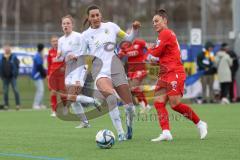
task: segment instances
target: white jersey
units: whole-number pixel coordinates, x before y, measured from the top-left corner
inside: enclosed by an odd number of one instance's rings
[[[65,59],[67,55],[72,54],[70,55],[80,56],[84,54],[85,54],[83,50],[82,41],[82,36],[80,33],[72,31],[70,35],[66,36],[65,35],[59,38],[58,43],[58,53],[62,53],[61,54]],[[75,67],[76,63],[68,64],[67,62],[66,66],[65,79],[65,84],[68,85],[72,85],[79,84],[82,86],[84,85],[86,69],[84,69],[84,66]]]
[[[117,39],[117,37],[121,31],[120,27],[114,23],[110,22],[106,22],[108,23],[101,23],[100,27],[96,29],[94,29],[90,27],[85,31],[82,33],[83,37],[83,41],[85,41],[85,46],[88,50],[88,54],[95,56],[101,59],[103,63],[102,69],[101,70],[99,74],[110,76],[111,74],[111,66],[112,58],[115,54],[114,55],[114,50],[116,45]],[[107,48],[108,50],[105,49]]]
[[[83,44],[82,41],[82,37],[81,33],[80,33],[73,31],[72,31],[70,35],[67,36],[65,35],[59,38],[58,43],[58,54],[59,52],[63,55],[62,56],[66,57],[69,54],[74,54],[75,56],[79,56],[84,54],[82,48],[83,47],[82,44]]]

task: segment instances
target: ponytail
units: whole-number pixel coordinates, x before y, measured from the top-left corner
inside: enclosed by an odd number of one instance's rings
[[[87,22],[88,24],[88,26],[89,28],[90,24],[88,20],[89,12],[92,10],[96,9],[100,10],[100,8],[96,5],[92,5],[88,7],[86,11],[87,15],[84,21],[83,22],[83,29],[85,29]]]

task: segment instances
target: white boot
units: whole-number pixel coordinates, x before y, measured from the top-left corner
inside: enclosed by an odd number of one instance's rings
[[[200,135],[200,139],[205,139],[205,137],[206,137],[208,132],[207,131],[207,123],[200,120],[197,125],[197,127],[199,130]]]
[[[168,141],[174,140],[173,139],[173,138],[169,130],[163,130],[162,134],[160,134],[160,136],[156,138],[151,140],[153,142]]]

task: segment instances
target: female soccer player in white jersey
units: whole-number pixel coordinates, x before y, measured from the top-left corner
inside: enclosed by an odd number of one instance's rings
[[[96,100],[94,98],[85,96],[80,94],[83,84],[84,86],[85,76],[86,70],[84,65],[80,66],[76,66],[78,65],[78,63],[74,63],[78,60],[80,60],[79,56],[83,55],[82,48],[82,36],[81,34],[74,31],[73,30],[74,23],[73,20],[72,16],[68,15],[62,18],[62,27],[64,34],[63,36],[59,38],[58,43],[58,53],[59,57],[63,57],[65,60],[66,65],[65,78],[65,85],[67,90],[67,94],[72,95],[78,95],[76,101],[71,104],[72,106],[73,111],[80,116],[81,120],[82,121],[80,125],[75,128],[87,128],[89,127],[89,123],[84,113],[84,110],[80,102],[85,103],[91,103],[96,104]]]
[[[119,141],[121,141],[132,138],[132,124],[135,108],[133,104],[132,97],[129,87],[126,75],[122,64],[118,57],[114,54],[114,50],[116,43],[118,37],[128,41],[132,41],[136,35],[139,27],[140,29],[140,23],[136,21],[133,23],[133,27],[131,32],[129,35],[122,31],[119,26],[114,23],[110,22],[104,23],[102,21],[102,15],[99,8],[93,5],[87,9],[87,21],[86,19],[85,24],[88,22],[90,26],[87,30],[82,33],[85,44],[89,54],[95,56],[101,60],[101,62],[94,60],[93,65],[92,75],[96,82],[96,85],[98,89],[106,99],[110,112],[109,112],[114,126],[118,133],[118,137]],[[125,106],[127,128],[127,132],[126,136],[125,136],[120,117],[120,114],[117,105],[117,97],[115,91],[117,92],[120,97],[124,102]],[[99,73],[96,73],[96,69],[93,68],[100,65],[98,63],[102,63],[102,67]]]

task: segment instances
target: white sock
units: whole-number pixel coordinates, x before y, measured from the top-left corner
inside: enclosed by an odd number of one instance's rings
[[[162,133],[165,134],[171,134],[169,130],[163,130]]]
[[[94,98],[82,95],[78,95],[76,99],[77,102],[86,103],[94,103]]]
[[[122,125],[121,118],[120,119],[120,114],[119,110],[117,106],[117,100],[116,96],[112,95],[108,96],[106,99],[108,104],[110,117],[114,126],[117,131],[118,135],[121,134],[125,133],[124,132]]]
[[[80,102],[75,102],[71,104],[73,112],[79,116],[81,121],[85,123],[88,123],[88,120],[84,112],[84,110]]]
[[[124,132],[122,125],[122,122],[121,121],[119,109],[117,107],[115,108],[109,112],[112,122],[114,126],[117,131],[118,135],[121,134],[125,133]]]
[[[126,120],[127,126],[132,126],[133,122],[133,120],[135,112],[135,108],[134,104],[131,103],[129,104],[124,105],[125,109],[126,116]]]
[[[200,120],[196,125],[198,127],[204,122]]]

